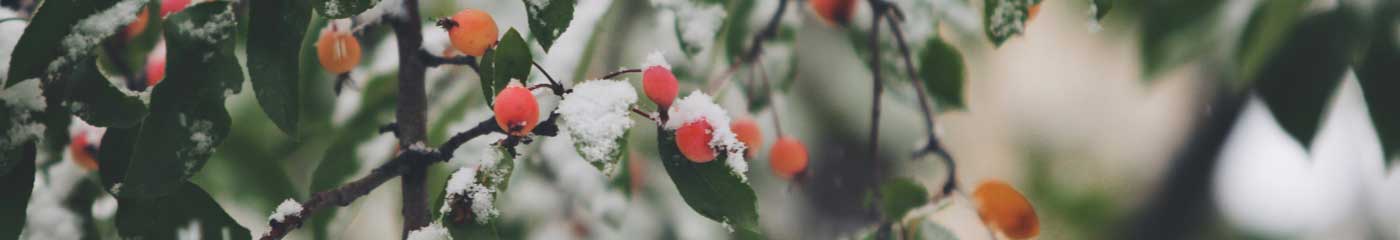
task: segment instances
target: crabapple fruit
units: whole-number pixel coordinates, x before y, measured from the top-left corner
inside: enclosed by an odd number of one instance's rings
[[[770,151],[770,164],[773,171],[776,175],[785,179],[792,180],[796,176],[806,170],[808,162],[808,153],[806,147],[798,139],[788,136],[777,138]]]
[[[669,107],[678,95],[678,84],[676,78],[668,68],[660,66],[650,66],[645,69],[643,73],[643,89],[648,98],[655,103],[662,112]]]
[[[732,132],[736,133],[736,138],[746,146],[746,156],[751,157],[760,150],[762,143],[762,136],[760,130],[756,121],[750,118],[741,118],[732,122],[730,127]]]
[[[451,18],[439,22],[438,25],[446,29],[450,38],[452,47],[469,56],[480,57],[492,46],[496,44],[499,34],[497,25],[490,14],[483,11],[472,9],[465,9],[454,14]]]
[[[811,0],[809,2],[813,10],[828,24],[841,25],[847,24],[855,7],[855,0]]]
[[[163,80],[165,74],[166,56],[166,47],[164,42],[162,42],[157,44],[154,50],[148,53],[145,68],[146,81],[147,87],[152,87]]]
[[[98,164],[96,160],[97,145],[88,141],[88,133],[85,131],[80,131],[72,135],[71,141],[69,147],[69,151],[73,161],[82,168],[89,171],[98,170]]]
[[[127,40],[131,40],[140,34],[145,31],[149,18],[149,13],[148,9],[143,7],[141,11],[137,15],[136,19],[134,20],[125,27],[125,31],[124,35]]]
[[[702,118],[698,120],[686,123],[676,130],[675,135],[677,147],[684,156],[691,161],[697,163],[704,163],[712,161],[716,158],[716,153],[709,143],[713,137],[714,132],[713,128],[706,119]]]
[[[1013,239],[1028,239],[1038,235],[1038,219],[1033,207],[1024,196],[1005,182],[994,180],[981,183],[977,186],[973,194],[974,201],[976,202],[979,215],[985,224]]]
[[[532,93],[522,85],[518,83],[511,83],[498,94],[494,97],[494,105],[493,109],[498,126],[508,134],[514,136],[520,137],[527,136],[534,128],[538,122],[539,114],[539,109],[538,104]]]
[[[317,56],[322,67],[333,74],[340,74],[347,73],[359,63],[361,56],[361,49],[357,39],[346,29],[339,29],[334,24],[322,32],[316,44]]]

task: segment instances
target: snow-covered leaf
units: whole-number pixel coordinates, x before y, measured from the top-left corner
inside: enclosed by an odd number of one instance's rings
[[[200,169],[229,132],[231,119],[224,105],[224,99],[240,90],[243,79],[242,71],[234,54],[236,23],[231,2],[208,2],[194,5],[165,19],[165,35],[169,49],[166,79],[157,84],[152,91],[150,113],[143,121],[134,141],[123,143],[133,145],[125,173],[119,177],[124,186],[117,196],[132,197],[159,197],[170,193]]]
[[[880,202],[879,206],[884,218],[891,221],[898,221],[903,218],[905,214],[911,210],[929,202],[929,196],[927,190],[916,181],[908,178],[896,178],[885,181],[879,188],[880,194]]]
[[[148,0],[53,0],[42,2],[14,49],[11,56],[25,56],[11,60],[5,87],[15,85],[19,80],[44,77],[50,74],[67,70],[76,60],[90,55],[92,49],[104,39],[115,34],[124,25],[136,19],[138,13]]]
[[[24,228],[26,217],[26,211],[32,190],[35,177],[35,161],[36,147],[31,143],[19,148],[7,149],[0,149],[0,158],[15,161],[18,165],[13,166],[7,171],[0,171],[0,194],[7,196],[0,199],[0,238],[13,239],[18,239],[21,232]]]
[[[514,229],[502,220],[498,208],[502,194],[508,190],[510,177],[514,170],[514,157],[502,147],[491,147],[473,163],[455,172],[441,195],[445,196],[435,201],[432,209],[437,210],[434,214],[439,216],[438,220],[447,228],[453,239],[520,239],[519,229]],[[452,206],[443,207],[448,204]]]
[[[171,194],[160,198],[148,199],[118,198],[118,207],[116,215],[117,234],[126,239],[252,239],[249,230],[240,225],[226,213],[220,205],[198,186],[192,183],[182,181]]]
[[[136,93],[124,91],[124,87],[115,85],[101,74],[92,58],[87,58],[82,60],[70,71],[64,74],[62,78],[50,84],[69,85],[59,89],[65,89],[64,104],[73,115],[77,116],[89,124],[100,127],[131,127],[140,122],[148,113],[147,107]]]
[[[1029,8],[1033,5],[1038,4],[1041,0],[985,0],[983,20],[984,30],[989,40],[996,46],[1000,46],[1007,40],[1017,35],[1023,34],[1026,22],[1029,17]]]
[[[511,79],[518,79],[523,83],[527,81],[532,67],[532,57],[528,45],[516,29],[512,28],[503,35],[495,49],[487,52],[483,57],[480,64],[481,85],[488,104],[493,104],[495,94],[506,87]]]
[[[298,57],[301,51],[303,36],[308,34],[307,27],[311,17],[310,5],[305,1],[271,0],[250,0],[249,5],[249,28],[246,45],[249,77],[260,105],[269,118],[285,133],[293,137],[298,136],[299,115],[301,106],[301,81],[310,79],[299,78],[300,61]]]
[[[942,109],[961,109],[965,107],[964,87],[965,83],[965,68],[961,53],[950,45],[936,38],[931,38],[919,53],[919,72],[926,88],[931,96]]]
[[[730,160],[725,154],[708,163],[695,163],[683,156],[676,145],[675,131],[657,127],[657,147],[664,167],[686,203],[698,213],[717,222],[727,224],[732,227],[736,236],[753,236],[759,234],[758,217],[755,204],[756,196],[751,187],[723,163]]]
[[[312,5],[316,11],[318,13],[332,19],[337,19],[348,18],[359,14],[378,4],[379,0],[312,0]],[[398,8],[403,6],[394,6]]]
[[[1351,60],[1357,41],[1350,33],[1357,30],[1354,17],[1342,11],[1333,11],[1305,18],[1297,24],[1275,54],[1263,64],[1261,70],[1254,81],[1256,90],[1285,131],[1302,145],[1306,147],[1310,146],[1322,117],[1323,110],[1331,98]]]
[[[560,116],[562,129],[574,139],[575,145],[581,156],[608,176],[614,176],[618,168],[618,160],[623,153],[620,146],[624,143],[626,134],[633,124],[629,110],[637,100],[636,91],[627,81],[607,80],[593,80],[578,84],[571,93],[566,94],[556,111]]]
[[[1391,167],[1392,161],[1400,157],[1400,131],[1400,93],[1395,92],[1400,89],[1400,45],[1396,38],[1400,38],[1400,30],[1394,26],[1400,21],[1400,15],[1391,14],[1387,16],[1382,15],[1377,22],[1371,23],[1376,25],[1372,34],[1370,46],[1363,61],[1357,66],[1356,73],[1363,91],[1368,106],[1372,121],[1380,140],[1387,168]]]
[[[559,36],[563,34],[568,27],[573,17],[574,8],[577,3],[575,0],[523,0],[529,17],[528,23],[533,37],[539,42],[543,49],[547,52]]]
[[[1223,5],[1221,0],[1204,0],[1190,1],[1168,0],[1152,0],[1142,2],[1142,9],[1149,9],[1141,12],[1141,58],[1143,73],[1146,80],[1150,80],[1158,74],[1185,62],[1190,58],[1202,54],[1204,49],[1214,43],[1207,40],[1210,33],[1210,26],[1217,24],[1214,14]]]

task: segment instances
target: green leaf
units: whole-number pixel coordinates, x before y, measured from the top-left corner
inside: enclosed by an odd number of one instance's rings
[[[750,28],[748,20],[752,14],[757,1],[737,1],[726,9],[727,15],[725,19],[723,34],[725,43],[725,51],[729,59],[737,59],[741,57],[746,50],[751,39],[749,34]]]
[[[1257,92],[1286,132],[1305,147],[1309,147],[1322,117],[1323,110],[1329,101],[1348,66],[1352,58],[1352,53],[1356,43],[1349,33],[1356,30],[1352,26],[1356,25],[1350,15],[1339,11],[1334,11],[1306,18],[1299,23],[1278,50],[1262,67],[1254,82]]]
[[[914,180],[906,178],[891,179],[880,185],[879,190],[881,194],[880,205],[881,211],[886,220],[897,221],[903,218],[908,211],[923,205],[929,202],[929,196],[927,191],[924,187]]]
[[[624,196],[631,197],[636,189],[633,189],[631,183],[631,179],[635,173],[630,161],[633,161],[628,153],[629,141],[627,139],[629,134],[624,134],[622,138],[618,138],[619,146],[614,158],[617,159],[617,171],[609,182],[610,186],[623,192]]]
[[[125,91],[123,87],[115,85],[101,74],[93,58],[85,58],[57,83],[67,84],[64,103],[72,113],[91,125],[102,127],[130,127],[139,123],[148,113],[147,106],[140,99],[136,93]]]
[[[1216,17],[1214,13],[1223,5],[1221,0],[1153,0],[1143,2],[1141,34],[1141,55],[1143,67],[1144,79],[1151,80],[1158,74],[1185,62],[1189,59],[1203,53],[1206,48],[1212,45],[1213,41],[1207,41],[1212,25],[1216,24]]]
[[[121,188],[116,184],[120,184],[126,175],[127,170],[130,165],[134,144],[138,139],[138,134],[142,126],[138,125],[131,128],[120,128],[116,127],[108,128],[103,135],[97,157],[99,175],[104,188],[112,195],[119,195]]]
[[[483,90],[489,94],[485,94],[488,104],[492,104],[495,94],[506,87],[511,79],[517,79],[523,83],[528,80],[533,62],[530,50],[528,45],[516,29],[512,28],[502,37],[495,49],[486,53],[481,64],[482,71],[481,73]],[[486,88],[489,82],[490,88]]]
[[[1236,56],[1239,62],[1242,79],[1253,79],[1262,64],[1270,58],[1289,34],[1297,19],[1301,16],[1308,1],[1302,0],[1277,0],[1275,1],[1264,1],[1260,7],[1256,8],[1247,24],[1237,48]]]
[[[26,221],[26,211],[35,178],[35,159],[37,151],[35,144],[31,142],[22,144],[23,146],[11,149],[0,149],[0,157],[9,160],[13,160],[17,165],[12,167],[7,171],[0,171],[0,194],[7,196],[0,199],[0,238],[13,239],[18,239]]]
[[[757,235],[759,228],[755,202],[756,196],[751,187],[738,175],[731,170],[724,162],[730,160],[725,156],[706,163],[695,163],[683,156],[675,144],[675,132],[658,127],[658,149],[663,165],[686,203],[699,214],[718,222],[731,225],[738,235]]]
[[[1004,42],[1017,35],[1023,34],[1026,22],[1029,17],[1028,11],[1031,6],[1040,2],[1040,0],[984,0],[984,9],[983,20],[984,30],[989,40],[996,46],[1001,46]]]
[[[528,16],[528,23],[533,37],[539,42],[543,49],[547,52],[558,37],[561,36],[568,27],[573,17],[573,12],[576,4],[576,0],[523,0],[525,4]]]
[[[957,50],[950,45],[936,38],[932,38],[926,43],[924,48],[919,54],[920,61],[919,72],[926,88],[931,95],[941,107],[949,109],[960,109],[965,108],[964,84],[965,80],[965,68],[962,56]]]
[[[1094,20],[1101,20],[1106,17],[1109,12],[1113,7],[1114,3],[1113,0],[1092,0],[1090,3],[1091,10],[1094,16]]]
[[[24,79],[44,77],[49,74],[63,72],[80,58],[90,55],[90,51],[104,39],[118,32],[121,26],[135,19],[139,11],[147,1],[142,0],[48,0],[42,2],[14,48],[12,56],[25,56],[11,61],[5,87],[9,87]]]
[[[286,0],[250,0],[249,5],[249,30],[246,49],[249,77],[260,105],[269,118],[285,133],[296,138],[298,130],[300,107],[300,84],[302,80],[310,80],[299,77],[300,62],[299,57],[302,41],[307,32],[311,11],[306,1]]]
[[[126,173],[121,178],[124,186],[118,195],[132,197],[157,197],[170,193],[202,167],[214,150],[228,134],[231,120],[224,106],[224,98],[241,90],[242,72],[234,53],[236,23],[232,6],[229,2],[205,2],[166,17],[165,32],[168,49],[167,77],[153,88],[150,113],[143,122],[134,142]]]
[[[116,214],[116,224],[119,235],[125,239],[173,239],[194,236],[198,239],[248,239],[252,237],[249,230],[240,225],[225,212],[221,206],[196,184],[183,182],[177,185],[177,189],[168,196],[152,199],[117,198],[119,207]]]
[[[317,12],[331,19],[339,19],[352,17],[361,13],[377,4],[380,0],[313,0],[313,4],[312,4]]]
[[[454,239],[517,239],[522,235],[519,228],[504,223],[499,215],[488,218],[486,223],[479,223],[476,218],[478,216],[468,214],[460,222],[450,214],[444,214],[439,216],[438,220],[447,228]],[[509,189],[509,180],[514,170],[514,157],[502,147],[491,147],[485,151],[497,151],[498,158],[494,167],[481,169],[477,172],[475,181],[492,190],[492,206],[500,206],[502,194]],[[445,198],[440,198],[433,204],[433,209],[441,209],[445,203]],[[459,205],[458,211],[472,211],[470,205],[463,207]],[[447,196],[445,192],[440,196]]]
[[[1400,47],[1399,30],[1393,26],[1400,20],[1400,15],[1392,14],[1382,14],[1380,20],[1376,21],[1369,48],[1363,61],[1357,66],[1356,73],[1363,91],[1373,123],[1380,139],[1382,149],[1384,153],[1383,158],[1388,169],[1400,152],[1400,106],[1400,95],[1394,91],[1400,90]]]

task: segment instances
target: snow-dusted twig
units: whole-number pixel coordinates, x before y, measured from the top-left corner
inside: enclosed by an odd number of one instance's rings
[[[433,162],[434,155],[430,152],[421,152],[408,150],[381,166],[371,171],[370,174],[336,188],[319,192],[312,194],[310,199],[300,203],[301,209],[294,214],[279,213],[281,220],[275,218],[269,220],[270,229],[260,239],[266,240],[275,239],[280,239],[292,231],[300,227],[309,216],[322,209],[329,207],[340,207],[347,206],[359,198],[365,196],[388,180],[406,173],[414,166],[426,166],[426,162]]]

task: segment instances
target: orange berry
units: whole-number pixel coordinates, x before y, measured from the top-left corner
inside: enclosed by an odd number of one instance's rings
[[[350,32],[345,29],[334,29],[337,27],[332,27],[327,31],[323,31],[316,44],[317,55],[320,63],[327,71],[336,74],[342,74],[348,72],[352,69],[359,63],[361,56],[361,49],[357,40]]]
[[[89,171],[93,171],[98,169],[98,164],[94,155],[96,152],[96,146],[88,142],[86,131],[80,131],[73,135],[69,147],[70,154],[74,162],[81,167]]]
[[[847,24],[855,6],[855,0],[810,0],[809,2],[813,10],[828,24],[843,25]]]
[[[703,118],[696,121],[686,123],[676,130],[676,144],[682,154],[691,161],[697,163],[704,163],[712,161],[716,158],[716,153],[709,143],[713,137],[713,127]]]
[[[137,14],[137,18],[127,25],[125,29],[125,37],[129,40],[136,37],[141,33],[144,32],[147,26],[149,15],[148,9],[143,7],[141,11]]]
[[[537,103],[530,91],[518,83],[511,83],[494,98],[494,108],[493,108],[498,126],[508,134],[514,136],[527,136],[537,124],[539,116],[539,108]]]
[[[762,142],[762,136],[759,128],[757,122],[749,118],[741,118],[731,123],[731,131],[736,134],[736,138],[746,146],[746,157],[750,157],[750,158],[760,150]]]
[[[449,21],[440,22],[439,25],[447,29],[453,47],[464,54],[477,57],[483,56],[487,49],[496,44],[499,34],[497,26],[495,22],[489,13],[483,11],[472,9],[465,9],[458,12],[451,17]]]
[[[800,173],[805,171],[808,163],[808,153],[806,147],[798,140],[788,136],[777,138],[770,151],[770,164],[773,171],[776,175],[785,179],[791,180]]]
[[[191,4],[191,0],[162,0],[160,12],[162,17],[164,17],[170,14],[181,10]]]
[[[644,92],[650,100],[654,102],[663,111],[670,106],[678,95],[678,84],[676,78],[670,70],[661,66],[650,66],[645,69],[643,73],[643,84]]]
[[[1009,237],[1016,239],[1025,239],[1035,237],[1038,233],[1038,219],[1033,207],[1025,197],[1005,182],[993,180],[980,183],[973,194],[974,201],[977,202],[979,215],[985,223]]]
[[[1028,8],[1027,17],[1027,18],[1026,22],[1028,22],[1036,18],[1036,17],[1040,11],[1041,5],[1043,4],[1039,3],[1036,3]]]
[[[155,49],[147,55],[147,61],[145,65],[145,70],[147,87],[152,87],[164,79],[166,60],[166,48],[164,42],[162,42],[157,45]]]

